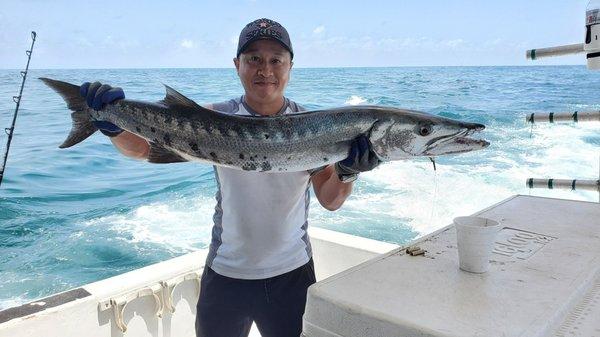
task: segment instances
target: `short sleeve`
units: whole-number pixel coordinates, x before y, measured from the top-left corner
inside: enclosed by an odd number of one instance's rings
[[[221,112],[233,114],[238,112],[239,110],[239,102],[234,99],[233,99],[226,101],[212,104],[213,110],[215,110]]]

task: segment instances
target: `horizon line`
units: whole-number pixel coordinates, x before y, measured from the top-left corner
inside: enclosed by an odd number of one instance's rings
[[[323,66],[293,67],[292,69],[342,69],[347,68],[351,69],[356,68],[430,68],[453,67],[465,67],[463,68],[472,67],[549,67],[572,66],[586,66],[586,63],[578,64],[550,64],[528,65],[519,64],[507,65],[416,65],[394,66]],[[136,67],[93,68],[31,68],[30,66],[29,70],[157,70],[180,69],[235,69],[235,67],[142,67],[134,68]],[[11,70],[20,71],[20,68],[4,68],[0,67],[0,70]]]

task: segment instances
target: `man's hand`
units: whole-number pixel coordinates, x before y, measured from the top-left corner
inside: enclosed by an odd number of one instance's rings
[[[114,102],[120,99],[124,99],[125,95],[122,89],[117,87],[114,88],[109,85],[98,82],[91,83],[89,82],[84,82],[80,87],[80,95],[86,98],[86,102],[89,107],[97,111],[102,109],[106,105]],[[91,122],[105,135],[109,137],[114,137],[123,132],[123,129],[108,121],[98,121],[96,120]]]
[[[364,172],[372,170],[380,164],[380,160],[372,149],[368,139],[365,135],[361,135],[353,140],[349,153],[349,156],[345,159],[335,164],[335,170],[340,181],[345,182],[350,182],[355,180],[360,172]]]

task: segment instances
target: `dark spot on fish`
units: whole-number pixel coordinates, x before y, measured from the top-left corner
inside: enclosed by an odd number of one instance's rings
[[[250,156],[249,160],[251,161],[255,161],[256,156],[255,158],[255,156]]]
[[[217,159],[217,156],[215,152],[210,152],[210,156],[214,158],[215,159]]]
[[[291,160],[292,158],[293,157],[289,156],[288,155],[287,160]]]
[[[328,160],[329,159],[325,157],[323,158],[324,162],[327,162]]]
[[[189,144],[193,151],[198,151],[198,145],[195,143],[189,143]]]
[[[263,156],[263,159],[266,160],[267,158],[267,156]]]
[[[240,153],[239,156],[239,158],[243,160],[245,157],[243,153]]]
[[[156,133],[156,129],[154,127],[150,127],[150,131],[154,133],[155,131]]]
[[[227,134],[229,130],[227,128],[219,127],[218,129],[221,135],[222,134]]]
[[[246,171],[255,171],[257,167],[256,166],[254,163],[250,163],[248,162],[242,165],[242,169]]]
[[[229,165],[233,165],[233,162],[229,161],[227,161],[226,164]]]
[[[167,145],[171,145],[171,141],[170,136],[168,133],[164,135],[163,139],[165,144]]]
[[[261,165],[262,172],[263,171],[270,171],[272,168],[269,162],[263,162]]]
[[[244,135],[246,133],[246,129],[241,127],[241,125],[240,124],[236,124],[230,129],[232,129],[239,135]]]
[[[269,139],[269,134],[264,134],[265,139]]]
[[[140,127],[136,127],[136,131],[139,132],[141,132],[141,128]]]

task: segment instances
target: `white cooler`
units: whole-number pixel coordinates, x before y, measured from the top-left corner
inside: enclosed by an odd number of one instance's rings
[[[501,229],[495,243],[489,273],[475,274],[459,270],[455,229],[451,225],[411,244],[427,251],[424,255],[412,256],[405,253],[405,249],[397,249],[310,286],[303,326],[305,337],[478,336],[571,336],[600,337],[600,204],[596,203],[523,196],[515,196],[476,214],[499,221]]]

